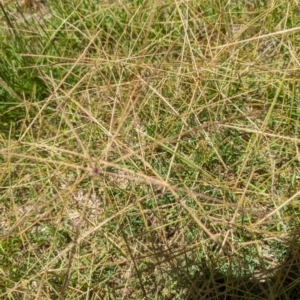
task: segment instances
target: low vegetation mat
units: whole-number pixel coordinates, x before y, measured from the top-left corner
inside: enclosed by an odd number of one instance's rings
[[[300,219],[300,108],[299,88],[300,7],[297,1],[277,0],[272,1],[132,0],[106,1],[84,0],[56,1],[0,1],[0,299],[208,299],[300,299],[299,223]]]

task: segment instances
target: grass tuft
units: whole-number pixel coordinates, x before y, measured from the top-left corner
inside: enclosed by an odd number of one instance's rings
[[[0,5],[0,178],[0,299],[298,299],[299,274],[300,164],[298,58],[299,8],[295,1],[252,2],[238,1],[233,3],[194,1],[117,1],[71,0],[66,3],[55,1],[3,1]]]

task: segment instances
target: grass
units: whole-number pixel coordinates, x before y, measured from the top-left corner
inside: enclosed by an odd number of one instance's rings
[[[0,298],[5,299],[298,299],[299,275],[300,159],[299,62],[299,7],[296,1],[279,0],[270,2],[216,1],[114,1],[71,0],[67,2],[49,1],[43,4],[30,0],[19,6],[12,0],[1,3],[0,40]]]

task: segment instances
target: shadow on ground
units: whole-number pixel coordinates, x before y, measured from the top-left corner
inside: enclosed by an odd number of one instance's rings
[[[228,300],[249,299],[288,300],[300,300],[300,241],[299,243],[300,232],[299,227],[288,244],[289,248],[282,264],[272,270],[268,270],[268,274],[262,274],[258,276],[249,276],[241,278],[235,278],[228,275],[225,276],[219,272],[213,271],[214,267],[200,266],[198,274],[191,280],[187,287],[187,291],[186,300],[199,300],[197,299],[214,300],[224,299]]]

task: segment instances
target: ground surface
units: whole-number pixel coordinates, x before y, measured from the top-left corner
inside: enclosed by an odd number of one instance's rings
[[[300,16],[297,1],[234,1],[230,3],[199,1],[71,1],[37,2],[1,2],[0,31],[0,299],[170,299],[230,297],[241,300],[241,290],[245,299],[292,299],[299,284],[298,259],[298,236],[300,189],[299,30]]]

